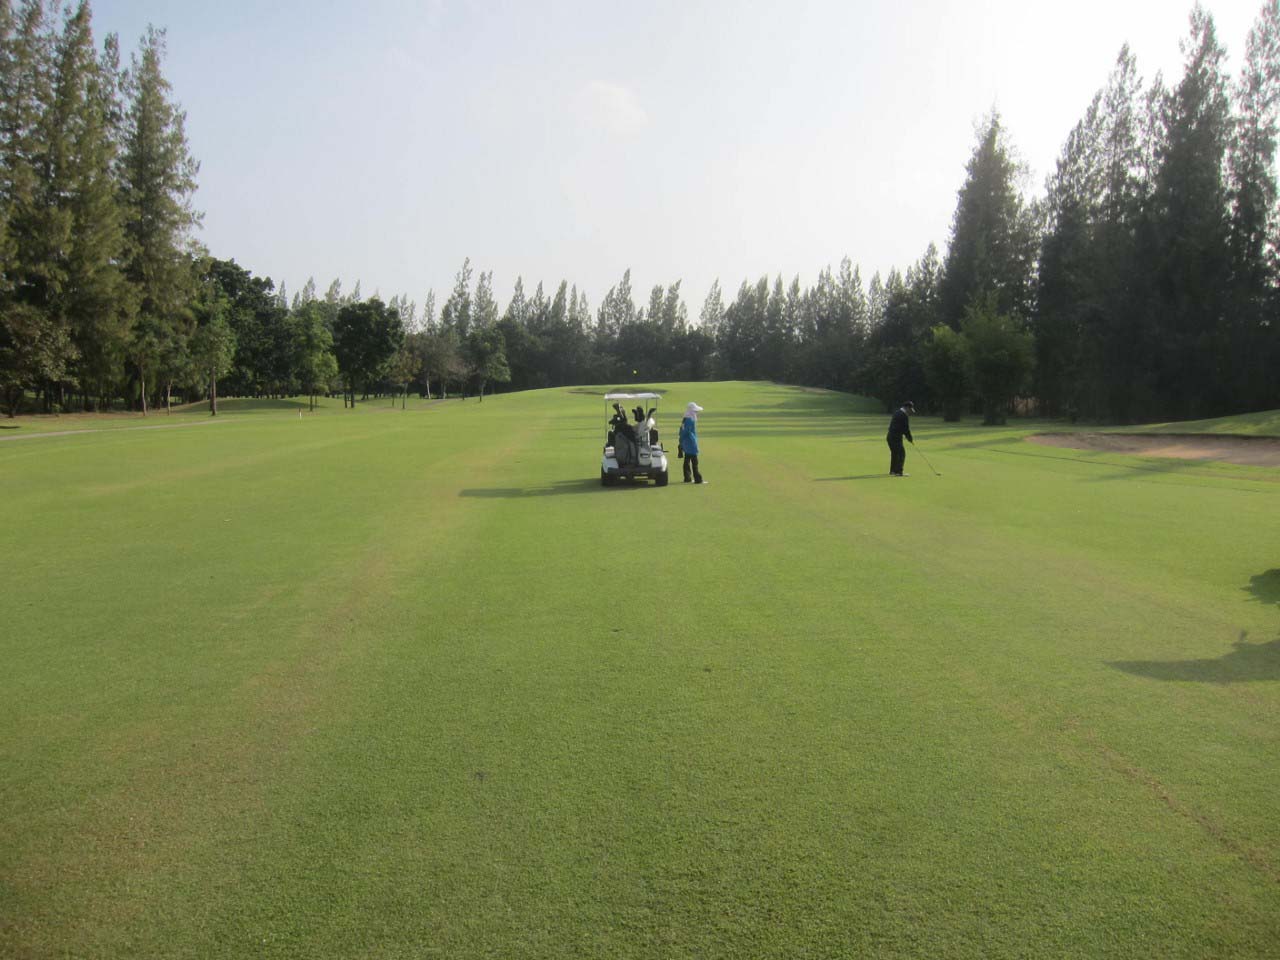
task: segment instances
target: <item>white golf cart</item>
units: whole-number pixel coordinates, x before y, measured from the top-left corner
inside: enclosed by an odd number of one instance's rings
[[[606,415],[608,422],[606,442],[603,451],[600,476],[602,486],[611,486],[623,478],[652,480],[656,486],[665,486],[668,482],[668,458],[660,443],[654,417],[661,395],[653,392],[612,392],[605,395]],[[633,409],[624,409],[623,402],[637,402]]]

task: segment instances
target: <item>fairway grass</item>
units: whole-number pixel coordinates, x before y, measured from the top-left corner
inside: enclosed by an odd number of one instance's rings
[[[685,402],[700,402],[703,486],[599,486],[604,389],[576,388],[391,408],[389,401],[348,411],[327,400],[316,413],[228,402],[216,428],[98,431],[1,444],[0,733],[0,957],[922,957],[1280,957],[1280,470],[1037,447],[1020,439],[1045,423],[994,428],[915,417],[912,432],[940,478],[907,446],[907,481],[887,478],[886,416],[846,395],[765,384],[668,385],[658,424],[671,448]]]

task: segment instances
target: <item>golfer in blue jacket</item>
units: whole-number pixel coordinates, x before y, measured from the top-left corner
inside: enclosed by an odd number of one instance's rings
[[[696,428],[698,414],[704,409],[691,401],[687,406],[679,434],[679,444],[684,455],[683,478],[685,483],[693,482],[699,484],[704,483],[699,467],[699,449]]]

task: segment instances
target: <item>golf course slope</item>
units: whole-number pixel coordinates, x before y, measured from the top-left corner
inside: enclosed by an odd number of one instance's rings
[[[1046,422],[995,428],[915,416],[905,480],[887,478],[886,413],[859,398],[765,383],[637,384],[666,391],[657,424],[673,455],[680,410],[697,400],[704,486],[599,485],[606,385],[397,406],[224,403],[217,427],[151,430],[120,428],[0,443],[0,531],[0,957],[759,958],[1255,958],[1280,956],[1280,469],[1027,444]]]

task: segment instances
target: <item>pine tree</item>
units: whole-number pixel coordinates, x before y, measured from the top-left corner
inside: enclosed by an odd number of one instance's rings
[[[979,134],[978,143],[967,167],[967,178],[958,195],[940,294],[943,319],[957,329],[969,303],[994,293],[999,311],[1024,321],[1029,317],[1032,294],[1031,282],[1037,233],[1028,208],[1017,189],[1019,169],[1012,156],[999,117],[994,115]]]
[[[712,283],[700,313],[699,322],[700,328],[707,334],[714,337],[724,317],[724,307],[720,284],[718,278]]]
[[[492,271],[481,272],[477,282],[472,315],[473,326],[483,329],[487,329],[494,326],[498,319],[498,306],[492,291]]]
[[[1096,392],[1085,384],[1093,384],[1097,369],[1086,369],[1082,357],[1090,313],[1097,310],[1098,289],[1093,246],[1102,183],[1098,149],[1101,94],[1097,95],[1084,119],[1073,129],[1047,185],[1046,208],[1047,228],[1042,240],[1033,326],[1040,378],[1035,390],[1043,412],[1051,416],[1078,415],[1084,395]],[[954,384],[954,379],[939,371],[952,369],[955,364],[939,359],[957,354],[951,341],[934,336],[935,379]]]
[[[435,293],[433,289],[429,289],[427,294],[424,299],[422,317],[424,330],[429,333],[434,333],[437,324],[436,303]]]
[[[1245,64],[1235,90],[1239,113],[1229,153],[1231,209],[1231,301],[1228,351],[1230,368],[1239,382],[1239,391],[1233,405],[1236,409],[1260,409],[1280,404],[1275,365],[1280,359],[1280,336],[1271,320],[1277,305],[1277,187],[1275,173],[1277,126],[1280,113],[1280,0],[1267,0],[1248,36]]]
[[[102,399],[112,391],[125,355],[132,310],[128,290],[119,266],[126,244],[115,176],[118,149],[115,137],[121,111],[118,90],[118,58],[113,37],[108,41],[102,61],[94,53],[89,2],[83,0],[67,21],[59,44],[54,100],[58,126],[64,131],[66,150],[56,174],[56,190],[65,200],[71,225],[69,241],[63,249],[64,285],[58,295],[58,310],[65,318],[78,354],[74,370],[88,407],[90,392]]]
[[[14,19],[6,3],[0,29],[3,45],[0,85],[0,199],[6,230],[3,294],[0,304],[0,374],[11,413],[26,388],[43,389],[48,410],[52,386],[63,381],[75,351],[58,298],[65,284],[65,265],[60,254],[70,241],[72,223],[53,171],[62,167],[67,148],[54,103],[55,37],[44,0],[25,0]]]
[[[185,351],[191,331],[190,300],[192,271],[188,267],[190,233],[200,220],[190,203],[199,166],[189,153],[185,133],[185,114],[170,101],[171,86],[163,76],[164,32],[149,27],[124,83],[130,106],[125,120],[124,147],[120,166],[127,246],[124,274],[134,289],[139,319],[128,351],[139,378],[143,414],[147,413],[147,374],[159,372],[170,384],[176,374],[175,364]]]
[[[453,291],[443,306],[441,313],[441,325],[447,330],[453,330],[460,339],[465,337],[469,331],[472,319],[471,281],[472,271],[469,258],[466,258],[456,277]]]
[[[1211,16],[1198,4],[1191,14],[1191,34],[1182,46],[1186,61],[1183,79],[1164,99],[1161,113],[1162,127],[1141,268],[1149,274],[1155,295],[1148,301],[1149,321],[1158,338],[1154,361],[1157,414],[1182,419],[1228,412],[1234,385],[1225,368],[1229,277],[1231,264],[1226,182],[1223,176],[1231,119],[1223,62],[1225,54],[1219,45]]]

